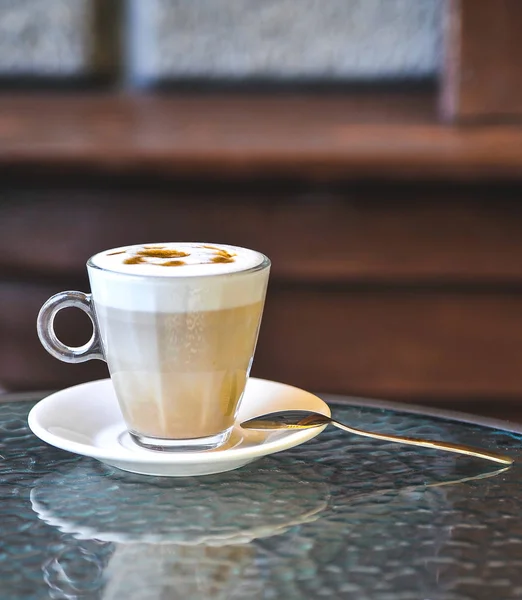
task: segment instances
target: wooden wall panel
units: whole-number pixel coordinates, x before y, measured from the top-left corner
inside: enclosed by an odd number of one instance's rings
[[[370,181],[451,181],[520,180],[522,176],[522,129],[503,124],[492,128],[451,128],[441,125],[438,118],[436,92],[431,90],[420,91],[288,94],[197,94],[147,95],[89,94],[49,95],[0,95],[0,167],[5,176],[21,178],[25,182],[42,183],[41,175],[54,176],[58,182],[67,177],[77,181],[80,174],[134,180],[139,176],[170,181],[189,177],[222,181],[249,181],[255,190],[254,178],[268,180],[291,178],[303,182],[359,181],[363,178]],[[496,80],[487,84],[500,86]]]
[[[123,244],[168,240],[201,240],[231,243],[259,249],[273,258],[273,278],[281,281],[332,283],[517,285],[522,284],[522,188],[497,186],[476,188],[396,186],[384,187],[347,187],[304,191],[268,189],[262,192],[182,189],[108,192],[94,191],[6,192],[0,208],[0,277],[23,278],[84,279],[86,258],[97,251]]]
[[[272,377],[311,389],[385,398],[397,398],[419,402],[435,398],[441,401],[469,398],[480,399],[522,398],[522,293],[469,293],[422,289],[367,290],[347,289],[339,290],[294,288],[284,289],[274,286],[270,289],[255,370],[259,375]]]
[[[446,119],[456,121],[482,121],[514,119],[522,122],[522,2],[518,0],[447,0],[445,31],[445,62],[442,81],[441,108]]]

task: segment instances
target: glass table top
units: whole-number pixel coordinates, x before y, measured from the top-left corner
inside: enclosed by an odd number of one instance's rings
[[[522,597],[522,461],[505,470],[483,460],[356,437],[331,427],[305,445],[260,460],[236,471],[203,477],[165,478],[134,475],[44,444],[29,431],[26,419],[35,399],[0,403],[0,599],[46,598],[167,600],[180,598],[259,599],[343,598],[361,600],[508,600]],[[381,432],[454,441],[504,452],[522,460],[522,435],[480,425],[374,407],[330,403],[335,417],[353,426]]]

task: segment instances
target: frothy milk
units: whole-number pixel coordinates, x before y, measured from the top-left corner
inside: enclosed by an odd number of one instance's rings
[[[164,243],[118,248],[96,255],[87,264],[98,324],[108,365],[122,411],[130,431],[139,438],[192,440],[212,437],[228,430],[233,424],[251,366],[261,318],[269,273],[269,262],[261,253],[233,246],[193,243]]]
[[[126,310],[165,312],[180,312],[231,308],[259,301],[264,298],[266,287],[266,273],[255,267],[261,267],[265,258],[260,252],[232,246],[197,243],[164,243],[118,248],[97,254],[88,263],[92,291],[97,303]]]
[[[197,276],[233,273],[250,269],[260,265],[265,258],[261,253],[248,249],[227,245],[220,245],[182,242],[176,243],[145,244],[118,248],[97,254],[90,260],[94,265],[100,268],[115,272],[136,275],[169,277],[174,276]]]

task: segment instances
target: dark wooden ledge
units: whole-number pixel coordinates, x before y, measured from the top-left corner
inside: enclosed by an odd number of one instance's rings
[[[104,173],[242,177],[297,177],[301,179],[477,179],[518,179],[522,177],[522,126],[504,125],[458,128],[441,125],[437,120],[436,99],[434,92],[374,93],[347,94],[333,93],[303,95],[193,94],[138,96],[94,94],[41,94],[29,96],[6,94],[0,96],[0,167],[15,172],[35,168],[54,173],[86,171]]]

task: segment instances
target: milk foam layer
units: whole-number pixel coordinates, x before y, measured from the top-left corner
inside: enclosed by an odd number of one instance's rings
[[[264,257],[261,253],[251,250],[228,245],[222,245],[198,243],[156,243],[122,247],[102,252],[94,256],[90,261],[97,267],[121,273],[144,276],[179,277],[226,274],[251,269],[263,263]]]
[[[117,248],[102,252],[91,258],[87,264],[91,288],[95,303],[124,310],[156,312],[191,312],[232,308],[258,302],[264,299],[268,279],[269,263],[263,268],[256,270],[265,260],[264,255],[255,251],[228,245],[195,243],[158,243]]]

